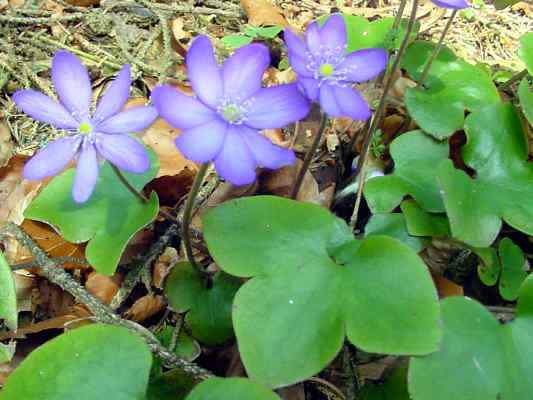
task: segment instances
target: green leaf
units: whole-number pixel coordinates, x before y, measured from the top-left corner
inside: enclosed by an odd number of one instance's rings
[[[98,324],[82,327],[61,335],[39,347],[28,356],[7,379],[1,395],[2,400],[38,399],[55,400],[100,400],[104,399],[123,400],[144,400],[152,357],[150,351],[142,338],[121,327]]]
[[[501,273],[499,285],[499,290],[501,295],[505,300],[512,301],[518,297],[519,291],[522,284],[528,275],[525,269],[527,265],[527,261],[521,249],[508,238],[503,238],[499,244],[499,254],[501,262]]]
[[[272,26],[268,27],[261,27],[257,28],[257,32],[260,37],[268,39],[274,39],[283,29],[283,27],[279,26]]]
[[[490,76],[485,73],[484,69],[470,64],[460,59],[456,59],[446,62],[440,61],[433,64],[425,84],[426,88],[410,88],[406,91],[405,98],[406,107],[411,116],[423,130],[440,140],[445,139],[463,127],[465,110],[474,111],[486,105],[500,102],[499,94]],[[411,46],[408,50],[408,61],[403,64],[412,76],[417,77],[417,73],[425,64],[432,46]],[[417,64],[414,71],[412,62],[413,58],[423,62]],[[445,54],[441,59],[449,58],[449,54]],[[410,56],[410,52],[422,53]]]
[[[366,384],[358,394],[357,399],[366,400],[410,400],[407,387],[407,368],[403,366],[396,368],[383,384]]]
[[[187,394],[189,394],[197,382],[191,376],[191,375],[182,370],[175,369],[158,376],[157,378],[150,382],[147,391],[146,400],[183,400]]]
[[[0,319],[4,320],[6,326],[13,331],[17,331],[18,321],[18,314],[16,298],[16,289],[12,271],[2,251],[0,251]]]
[[[240,399],[259,400],[281,400],[276,394],[264,387],[252,381],[245,378],[211,378],[198,384],[185,400],[236,400]]]
[[[438,352],[422,357],[412,358],[409,373],[409,390],[413,400],[486,400],[490,399],[511,400],[529,400],[533,391],[533,381],[528,378],[533,367],[533,349],[531,345],[533,326],[533,275],[524,282],[521,289],[515,321],[502,325],[480,304],[467,298],[459,297],[449,297],[441,302],[444,330],[444,338],[441,348]]]
[[[170,305],[179,313],[187,312],[186,321],[190,327],[194,337],[207,344],[219,344],[225,342],[233,336],[233,331],[231,319],[231,308],[234,296],[240,285],[240,280],[221,272],[217,273],[212,279],[212,286],[208,288],[203,280],[188,261],[176,265],[172,270],[165,283],[165,293],[169,300]]]
[[[480,249],[476,249],[476,254],[480,257],[482,262],[478,265],[477,272],[478,270],[478,275],[483,284],[488,286],[492,286],[496,284],[500,275],[501,269],[501,265],[496,249],[490,247],[488,248]]]
[[[320,371],[333,359],[341,347],[345,336],[355,345],[366,351],[393,354],[423,354],[436,350],[440,339],[439,311],[434,287],[426,267],[415,252],[395,239],[383,236],[375,236],[355,241],[346,223],[319,206],[271,196],[257,196],[227,202],[209,211],[203,218],[204,235],[210,251],[219,266],[228,273],[242,277],[253,277],[240,288],[234,300],[233,321],[242,360],[250,377],[270,387],[279,387],[300,381]]]
[[[398,48],[406,32],[407,21],[402,20],[399,31],[393,33],[392,29],[394,17],[380,18],[372,22],[363,17],[354,15],[343,14],[347,30],[347,51],[348,53],[362,49],[369,48]],[[416,36],[419,28],[418,22],[412,34],[413,40]]]
[[[520,47],[518,51],[519,57],[523,60],[530,75],[533,75],[533,32],[529,32],[525,34],[520,38]]]
[[[437,214],[431,214],[422,209],[414,200],[405,200],[400,206],[405,218],[408,233],[413,236],[444,237],[448,237],[450,234],[449,224],[446,216]]]
[[[408,71],[409,75],[414,79],[418,81],[424,69],[428,59],[434,48],[435,44],[432,42],[419,40],[410,44],[401,61],[402,68]],[[446,70],[448,64],[457,60],[457,56],[448,47],[443,46],[433,63],[431,69],[432,75],[438,76],[442,72]]]
[[[64,239],[70,242],[77,243],[89,241],[86,250],[86,256],[88,261],[99,273],[109,275],[115,271],[121,256],[129,240],[140,230],[152,221],[157,215],[159,207],[157,195],[152,193],[149,203],[143,203],[122,184],[109,164],[105,162],[102,166],[96,187],[88,202],[81,204],[75,203],[72,198],[71,191],[75,170],[70,169],[55,177],[33,201],[25,212],[25,217],[47,223],[55,227]],[[141,190],[147,182],[155,178],[159,167],[157,159],[153,151],[149,150],[151,162],[151,167],[149,171],[142,175],[124,173],[128,180],[137,190]]]
[[[443,190],[443,197],[450,224],[453,237],[475,247],[488,247],[495,239],[501,227],[501,218],[513,227],[528,234],[533,234],[533,184],[533,164],[527,162],[527,145],[520,121],[511,104],[497,104],[469,114],[465,126],[468,142],[461,150],[465,163],[476,171],[476,178],[472,179],[465,172],[455,169],[451,161],[445,161],[438,168],[438,179]]]
[[[403,214],[395,213],[393,214],[375,214],[374,213],[365,227],[365,236],[380,235],[386,235],[397,239],[410,247],[417,252],[421,251],[424,248],[423,241],[419,238],[414,237],[408,234],[405,218]]]
[[[247,36],[248,35],[236,34],[232,34],[234,35],[229,35],[222,38],[221,41],[224,45],[226,47],[230,49],[235,49],[251,43],[253,41],[253,37]]]
[[[192,338],[187,333],[184,329],[181,329],[178,336],[175,347],[174,352],[178,357],[191,361],[195,360],[201,353],[201,348],[199,344]],[[162,345],[168,348],[171,344],[173,335],[176,327],[170,326],[166,326],[157,333],[157,337],[160,341]]]
[[[372,212],[377,213],[390,212],[399,205],[405,195],[412,195],[425,211],[436,212],[444,212],[444,207],[436,178],[436,170],[435,166],[448,157],[448,144],[435,141],[421,131],[412,131],[400,136],[391,143],[390,152],[395,164],[395,168],[392,174],[380,177],[375,177],[367,181],[364,190],[365,197]]]
[[[7,363],[11,361],[15,353],[16,347],[16,346],[15,342],[10,342],[12,343],[6,344],[0,343],[0,364]]]
[[[522,110],[527,119],[529,124],[533,126],[533,86],[530,85],[527,78],[524,78],[521,82],[518,89],[518,96]]]

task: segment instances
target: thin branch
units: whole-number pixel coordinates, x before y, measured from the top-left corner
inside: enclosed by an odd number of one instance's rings
[[[112,309],[90,293],[74,279],[71,275],[61,268],[51,259],[47,255],[23,229],[13,223],[8,223],[0,229],[0,235],[4,236],[8,235],[12,236],[31,252],[35,259],[39,264],[41,268],[43,276],[69,293],[78,301],[86,306],[94,315],[97,321],[102,323],[120,326],[133,330],[144,338],[153,353],[159,356],[167,366],[181,369],[192,376],[198,379],[206,379],[213,376],[210,372],[202,368],[179,357],[175,354],[167,350],[154,336],[150,331],[142,326],[123,319],[112,311]]]

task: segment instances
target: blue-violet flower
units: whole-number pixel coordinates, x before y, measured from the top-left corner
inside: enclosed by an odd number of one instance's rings
[[[455,9],[457,10],[467,8],[470,6],[467,0],[431,0],[434,4],[442,8]]]
[[[298,77],[298,82],[302,90],[311,101],[319,102],[324,112],[332,117],[349,117],[355,120],[367,120],[371,115],[370,108],[360,93],[353,88],[353,83],[359,83],[372,79],[386,68],[388,57],[387,53],[384,49],[376,48],[365,49],[346,54],[347,40],[346,26],[342,15],[336,14],[327,19],[326,23],[321,28],[316,21],[308,25],[304,40],[288,28],[284,32],[284,37],[288,50],[288,56],[290,64]]]
[[[195,39],[188,52],[186,61],[189,79],[197,97],[188,96],[170,86],[157,86],[152,93],[152,100],[162,118],[173,126],[184,130],[174,142],[185,157],[196,162],[202,163],[214,160],[215,170],[225,179],[236,185],[250,184],[256,179],[255,171],[257,166],[275,169],[295,162],[295,156],[292,151],[275,145],[258,131],[270,128],[280,128],[305,117],[310,109],[310,104],[300,92],[295,84],[286,84],[262,89],[262,76],[270,62],[269,52],[266,46],[259,44],[251,44],[240,48],[220,67],[217,63],[212,45],[206,36],[201,35]]]
[[[40,92],[30,89],[17,91],[13,95],[13,99],[17,106],[34,119],[51,125],[67,132],[66,136],[52,141],[29,160],[24,167],[23,175],[26,179],[38,180],[55,175],[62,171],[72,159],[77,158],[77,166],[72,191],[73,199],[80,204],[89,199],[97,182],[100,158],[105,159],[123,170],[134,173],[143,173],[149,169],[149,158],[144,146],[127,134],[140,131],[150,126],[157,117],[157,111],[152,106],[140,106],[121,111],[128,99],[131,84],[130,69],[126,64],[101,98],[92,117],[90,111],[92,92],[90,78],[86,69],[77,57],[66,51],[57,51],[53,57],[51,74],[53,83],[59,98],[59,103]]]

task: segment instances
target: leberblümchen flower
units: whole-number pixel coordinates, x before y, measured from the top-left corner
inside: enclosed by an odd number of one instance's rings
[[[196,162],[202,163],[214,160],[215,170],[225,179],[236,185],[250,184],[256,177],[255,171],[257,166],[275,169],[295,162],[295,156],[292,151],[275,145],[258,131],[271,128],[281,128],[306,116],[311,105],[294,84],[285,84],[266,88],[262,88],[262,76],[270,62],[269,49],[261,44],[251,44],[240,48],[220,67],[216,61],[212,45],[206,36],[200,36],[195,39],[188,52],[186,60],[189,79],[196,96],[187,96],[171,86],[160,86],[155,88],[152,94],[152,100],[162,118],[173,126],[184,130],[176,140],[176,145],[185,157]]]
[[[288,28],[283,32],[288,51],[288,57],[291,66],[298,76],[298,82],[302,90],[311,101],[320,103],[323,110],[331,117],[349,117],[355,120],[367,120],[371,115],[370,108],[360,93],[353,88],[353,84],[367,81],[375,77],[386,68],[388,58],[387,52],[380,48],[373,48],[365,49],[346,54],[347,38],[345,22],[341,15],[335,14],[329,18],[321,28],[316,21],[309,25],[303,39]]]
[[[92,117],[90,111],[92,92],[90,78],[85,67],[75,56],[66,51],[57,51],[52,62],[52,78],[60,103],[35,90],[19,90],[13,94],[13,99],[17,106],[34,119],[51,125],[67,132],[66,136],[52,141],[27,162],[22,173],[26,179],[37,180],[57,174],[63,170],[72,159],[77,158],[77,164],[72,193],[74,201],[82,203],[89,199],[97,182],[100,156],[123,170],[134,173],[143,173],[149,169],[149,158],[144,146],[127,134],[140,131],[150,126],[157,117],[157,111],[152,106],[141,106],[121,111],[128,99],[131,84],[130,67],[125,65],[101,98]]]

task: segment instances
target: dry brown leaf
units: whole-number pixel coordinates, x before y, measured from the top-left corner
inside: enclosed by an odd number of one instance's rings
[[[38,191],[42,184],[40,181],[30,181],[22,179],[22,174],[25,158],[21,157],[14,157],[9,160],[8,165],[0,169],[0,225],[10,222],[20,225],[24,219],[23,213],[31,201],[36,196]]]
[[[175,138],[179,135],[180,130],[172,127],[162,119],[158,119],[150,128],[148,128],[142,138],[145,144],[149,145],[155,152],[159,158],[160,168],[157,177],[177,175],[186,168],[192,171],[197,171],[197,167],[195,163],[186,159],[177,149],[174,143]]]
[[[260,187],[260,191],[280,196],[288,196],[293,184],[297,172],[301,167],[302,161],[298,159],[295,166],[288,166],[272,171],[266,171],[259,177]],[[322,205],[318,184],[309,170],[308,170],[305,175],[296,200],[318,204]]]
[[[447,279],[440,275],[432,274],[433,279],[435,284],[440,298],[444,298],[454,296],[463,296],[464,292],[462,287]]]
[[[153,286],[162,290],[164,281],[170,270],[179,260],[179,256],[176,249],[171,247],[167,247],[163,253],[158,259],[155,264],[153,269],[152,280]]]
[[[32,297],[33,289],[36,288],[37,282],[37,277],[23,270],[15,271],[13,275],[16,289],[17,307],[17,312],[26,311],[32,311]]]
[[[137,322],[141,322],[162,311],[166,307],[166,303],[163,297],[159,295],[152,295],[148,294],[138,299],[132,306],[125,314],[125,317],[132,320]]]
[[[282,388],[278,390],[278,393],[283,400],[305,400],[306,398],[305,393],[304,386],[302,383],[298,384]]]
[[[58,286],[51,283],[45,279],[39,279],[37,290],[34,290],[33,302],[35,311],[38,310],[38,314],[47,318],[52,318],[68,314],[71,310],[74,304],[74,297],[62,289]]]
[[[289,25],[286,19],[282,14],[280,9],[274,5],[268,0],[239,0],[248,18],[248,22],[252,25],[258,26],[271,25],[279,25],[285,27]]]
[[[5,122],[0,120],[0,167],[6,166],[11,158],[13,153],[13,142],[11,134],[9,128]]]
[[[84,258],[84,245],[70,243],[64,240],[59,234],[46,224],[30,220],[24,220],[21,226],[50,257],[69,257]],[[12,239],[6,241],[5,254],[11,264],[23,263],[30,262],[33,258],[29,251]],[[84,268],[77,264],[66,263],[64,268]]]
[[[196,172],[187,167],[176,175],[170,176],[162,176],[151,181],[146,187],[146,192],[154,191],[158,194],[160,207],[174,207],[189,191],[192,185]]]
[[[121,285],[123,279],[122,274],[116,273],[112,276],[108,276],[92,272],[89,276],[85,284],[86,290],[106,304],[110,304],[113,298],[119,289]]]
[[[66,3],[76,6],[85,7],[93,6],[98,5],[100,4],[100,0],[65,0]]]

